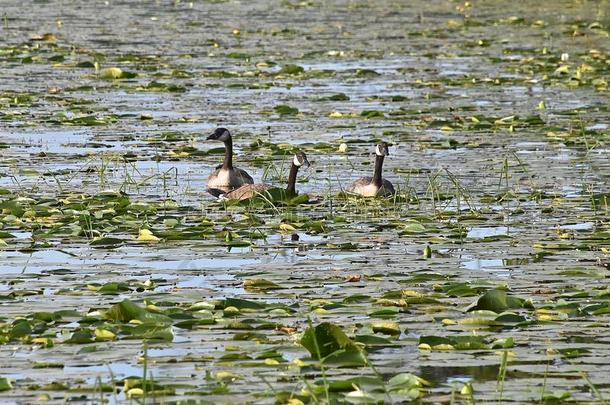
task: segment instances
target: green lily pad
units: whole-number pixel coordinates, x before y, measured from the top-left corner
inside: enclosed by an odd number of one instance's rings
[[[139,306],[127,299],[126,299],[115,305],[104,313],[106,319],[118,322],[124,322],[126,323],[132,320],[136,320],[144,323],[163,324],[167,325],[172,323],[171,318],[165,315],[151,312],[146,309]]]
[[[297,115],[299,112],[298,108],[293,107],[283,104],[282,105],[278,105],[274,107],[274,111],[279,114],[282,115]]]
[[[278,73],[278,74],[289,75],[296,75],[301,74],[304,72],[304,68],[300,66],[293,64],[286,64],[288,65],[284,65]]]
[[[309,327],[304,333],[301,339],[301,343],[309,352],[313,358],[331,363],[349,367],[354,366],[364,366],[367,362],[365,354],[339,327],[330,323],[326,322],[313,327]]]
[[[524,308],[533,309],[533,305],[526,300],[508,295],[505,290],[493,289],[487,292],[477,300],[477,302],[469,307],[467,311],[482,310],[489,310],[497,313],[501,313],[510,309],[519,309]]]
[[[278,289],[283,288],[278,285],[270,281],[263,279],[248,279],[244,281],[243,285],[246,290],[267,290]]]
[[[10,379],[2,377],[1,379],[0,377],[0,392],[11,390],[13,387]]]

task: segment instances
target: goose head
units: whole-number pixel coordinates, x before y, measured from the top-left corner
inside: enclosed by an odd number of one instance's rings
[[[208,140],[217,140],[223,142],[225,142],[231,139],[231,135],[229,131],[225,128],[219,127],[221,128],[218,128],[211,134],[205,139]]]
[[[307,158],[304,152],[298,152],[294,155],[293,160],[293,164],[298,167],[304,166],[306,168],[310,166],[310,163]]]
[[[385,142],[380,142],[376,147],[375,152],[377,156],[389,156],[389,144]]]

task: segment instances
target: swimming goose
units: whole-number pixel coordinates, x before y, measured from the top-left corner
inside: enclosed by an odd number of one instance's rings
[[[382,178],[382,169],[384,157],[389,155],[388,145],[386,142],[382,142],[376,146],[376,157],[373,177],[363,177],[355,181],[351,186],[348,191],[358,194],[365,197],[371,197],[380,196],[384,197],[393,195],[395,192],[394,188],[391,182]]]
[[[214,132],[205,139],[208,140],[217,140],[223,142],[225,146],[225,156],[222,164],[217,167],[207,180],[207,191],[216,196],[233,190],[245,184],[251,184],[254,182],[252,177],[244,170],[234,167],[232,163],[233,153],[232,137],[229,131],[225,128],[217,128]]]
[[[304,166],[309,168],[310,164],[304,152],[299,152],[294,155],[289,174],[286,190],[286,194],[290,196],[296,195],[296,181],[299,168]],[[244,200],[255,196],[274,187],[267,184],[246,184],[224,195],[224,197],[228,199],[235,199]]]

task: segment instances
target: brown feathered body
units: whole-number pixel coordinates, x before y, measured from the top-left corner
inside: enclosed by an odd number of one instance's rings
[[[253,179],[248,173],[241,169],[234,167],[229,169],[225,168],[221,165],[207,178],[207,186],[208,190],[219,190],[223,193],[226,193],[236,189],[244,185],[252,185]]]
[[[238,188],[225,194],[224,197],[228,199],[234,199],[243,200],[251,198],[273,188],[273,186],[266,184],[245,184]],[[292,196],[297,195],[296,188],[296,183],[298,170],[302,165],[309,166],[309,163],[306,156],[303,152],[295,154],[289,173],[287,184],[285,191],[288,196]]]
[[[217,167],[210,175],[207,180],[207,191],[214,196],[218,196],[236,189],[245,184],[254,184],[253,179],[246,171],[233,166],[233,147],[232,138],[228,130],[224,128],[219,128],[211,135],[206,139],[217,140],[223,142],[225,146],[225,153],[223,163]]]
[[[365,197],[387,197],[395,194],[395,190],[391,182],[385,179],[382,179],[382,185],[380,186],[376,185],[373,181],[373,177],[362,177],[355,181],[349,189],[350,192],[358,194]]]
[[[348,190],[348,191],[364,197],[387,197],[395,194],[395,190],[392,183],[382,177],[383,164],[385,156],[389,155],[388,144],[383,142],[376,146],[376,156],[373,177],[362,177],[355,181]]]
[[[271,185],[265,184],[245,184],[240,187],[223,195],[228,199],[235,199],[242,200],[251,198],[256,196],[273,187]]]

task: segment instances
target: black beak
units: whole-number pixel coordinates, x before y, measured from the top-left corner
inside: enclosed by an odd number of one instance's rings
[[[207,135],[206,140],[212,140],[216,139],[215,134],[212,134],[208,136]]]

